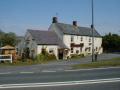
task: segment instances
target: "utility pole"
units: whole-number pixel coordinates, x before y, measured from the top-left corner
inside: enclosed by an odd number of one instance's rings
[[[91,0],[91,4],[92,12],[92,22],[91,26],[92,30],[92,62],[94,62],[94,4],[93,0]]]
[[[0,41],[0,54],[2,54],[2,48],[1,50],[2,45],[2,41]]]

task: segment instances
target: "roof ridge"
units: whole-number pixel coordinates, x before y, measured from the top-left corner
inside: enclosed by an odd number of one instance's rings
[[[73,25],[72,24],[64,23],[60,23],[62,22],[56,24],[61,24],[68,25],[73,27]],[[91,29],[90,27],[80,26],[79,25],[76,27],[80,28],[78,27],[82,28],[86,28]]]
[[[54,23],[62,33],[66,34],[75,35],[89,36],[91,36],[91,31],[93,30],[89,27],[85,27],[77,26],[76,29],[73,25],[64,23]],[[101,36],[97,31],[98,30],[94,29],[94,36],[98,37],[102,37]]]
[[[31,29],[27,29],[27,31],[49,31],[47,30],[43,30]]]

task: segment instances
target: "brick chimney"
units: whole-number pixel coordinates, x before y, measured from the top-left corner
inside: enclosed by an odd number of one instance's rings
[[[52,23],[58,23],[57,17],[53,17],[53,19]]]
[[[77,26],[77,21],[73,21],[73,26]]]
[[[93,24],[92,26],[91,24],[91,29],[94,28]]]

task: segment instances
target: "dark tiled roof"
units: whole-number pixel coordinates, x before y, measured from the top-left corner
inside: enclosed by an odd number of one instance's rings
[[[58,37],[55,32],[49,31],[33,30],[28,29],[30,30],[27,31],[31,33],[29,34],[31,34],[33,38],[36,42],[38,45],[60,45],[58,46],[62,48],[66,48],[66,47],[63,43]]]
[[[52,23],[54,24],[53,27],[54,29],[54,26],[58,28],[58,30],[59,30],[65,34],[75,35],[88,36],[92,36],[92,29],[87,27],[81,27],[77,26],[77,27],[69,24],[59,23]],[[95,29],[94,31],[94,36],[97,37],[101,37],[101,36]]]

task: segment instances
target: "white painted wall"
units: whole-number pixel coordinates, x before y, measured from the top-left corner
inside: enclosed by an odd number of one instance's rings
[[[32,50],[34,50],[33,57],[35,57],[39,54],[41,53],[42,48],[46,48],[46,49],[49,53],[50,48],[51,50],[52,48],[57,59],[58,57],[58,46],[56,45],[37,45],[35,41],[35,39],[34,41],[30,33],[28,31],[25,36],[25,40],[29,40],[29,43],[24,46],[29,47],[30,51],[30,57],[32,54]]]
[[[37,53],[37,45],[33,38],[29,32],[27,32],[25,36],[25,47],[29,47],[30,51],[30,56],[34,55],[32,56],[35,57],[36,57]],[[29,43],[27,43],[27,40],[29,40]],[[34,51],[34,52],[33,53],[33,51]]]
[[[102,38],[98,37],[97,36],[94,40],[94,48],[96,48],[97,46],[98,50],[96,51],[94,52],[98,52],[100,55],[103,51],[101,46],[102,44]]]
[[[80,50],[80,47],[74,47],[73,52],[74,53],[70,53],[72,52],[70,50],[69,55],[71,54],[75,54],[76,54],[76,50],[78,50],[80,55],[80,53],[81,53],[85,54],[86,56],[89,52],[90,55],[92,52],[92,43],[91,45],[92,41],[92,37],[86,36],[82,36],[72,35],[63,35],[63,41],[66,46],[71,50],[70,44],[73,43],[77,44],[84,43],[84,47],[82,48],[82,52]],[[100,37],[95,37],[94,40],[94,48],[96,48],[97,46],[98,50],[94,52],[99,52],[99,54],[102,53],[102,47],[101,49],[102,42],[102,38]],[[85,48],[89,48],[90,46],[90,52],[89,50],[85,51]],[[73,37],[73,41],[71,43],[71,36]],[[81,37],[83,39],[81,42]]]
[[[56,45],[38,45],[37,48],[37,54],[40,54],[42,50],[42,47],[43,49],[44,47],[49,54],[49,50],[53,49],[53,53],[54,53],[57,59],[58,59],[58,46]]]
[[[22,39],[16,46],[17,52],[19,56],[22,56],[23,50],[23,48],[25,47],[24,44],[25,46],[24,42],[25,44],[24,39]]]
[[[68,54],[69,57],[71,54],[71,46],[70,48],[71,43],[80,44],[80,43],[84,43],[84,47],[82,49],[82,53],[80,50],[80,47],[75,47],[72,54],[76,54],[76,50],[78,50],[80,55],[81,53],[87,55],[85,54],[90,53],[92,52],[92,44],[90,45],[88,44],[92,43],[92,37],[86,36],[81,36],[73,35],[69,35],[63,34],[65,35],[59,34],[59,36],[63,41],[63,42],[70,50]],[[25,46],[30,48],[30,54],[30,56],[32,52],[31,51],[34,50],[34,57],[38,54],[40,54],[43,47],[46,48],[47,51],[49,52],[50,49],[53,49],[55,55],[58,59],[58,48],[60,48],[56,45],[37,45],[35,41],[33,39],[30,33],[28,31],[25,36],[25,40],[29,40],[29,44],[25,45]],[[102,38],[100,37],[95,37],[94,40],[94,48],[96,48],[97,46],[98,50],[94,52],[99,52],[99,54],[102,53],[102,49],[101,46],[102,42]],[[85,48],[87,48],[90,47],[91,48],[90,52],[89,51],[85,51]],[[75,41],[71,42],[71,36],[73,36],[74,40]],[[81,38],[83,38],[82,42],[81,39]],[[89,39],[91,39],[90,43],[89,40]]]
[[[70,50],[71,39],[71,35],[63,35],[63,42]]]

